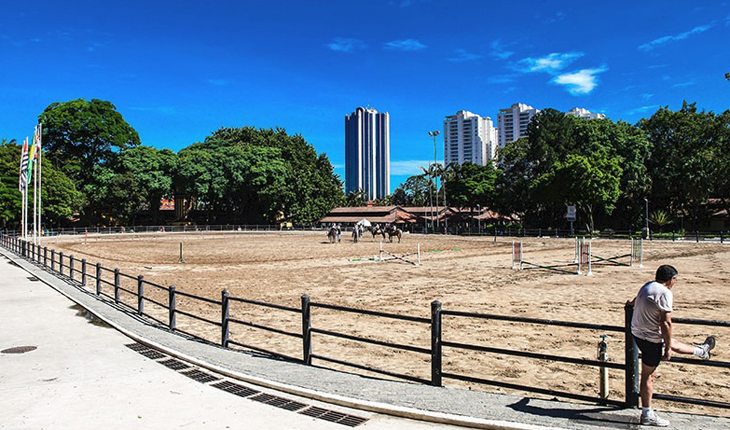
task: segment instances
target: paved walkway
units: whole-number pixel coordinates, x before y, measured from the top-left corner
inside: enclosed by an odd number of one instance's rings
[[[38,345],[38,350],[19,355],[0,354],[0,428],[91,428],[109,424],[113,428],[149,426],[204,428],[243,428],[266,428],[346,428],[340,425],[259,404],[193,381],[123,346],[131,341],[114,330],[90,325],[83,318],[71,317],[76,311],[68,308],[71,303],[52,292],[50,286],[129,337],[171,355],[245,385],[255,383],[255,389],[311,405],[369,419],[357,428],[428,428],[435,425],[388,417],[384,414],[441,423],[492,429],[637,429],[637,410],[625,410],[564,402],[538,400],[521,397],[374,379],[228,350],[189,340],[151,325],[128,312],[123,312],[82,289],[72,286],[28,262],[13,256],[6,250],[0,250],[16,264],[0,258],[0,311],[4,317],[0,332],[0,349],[20,345]],[[730,419],[675,413],[664,413],[676,429],[730,429]],[[42,282],[27,281],[31,274]]]

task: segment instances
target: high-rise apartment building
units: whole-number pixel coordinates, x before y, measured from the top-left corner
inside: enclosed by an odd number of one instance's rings
[[[521,103],[514,103],[510,108],[500,109],[498,116],[499,147],[503,147],[508,143],[512,142],[527,134],[527,128],[531,120],[539,111],[531,106]]]
[[[367,199],[371,200],[383,198],[389,194],[390,186],[390,166],[389,113],[378,113],[375,109],[359,107],[352,113],[345,116],[345,189],[348,193],[354,191],[363,190]]]
[[[605,119],[607,115],[599,113],[593,113],[583,108],[574,107],[574,108],[567,112],[566,111],[566,115],[570,115],[586,119]]]
[[[469,162],[485,166],[489,160],[493,160],[496,156],[497,134],[490,117],[483,117],[468,111],[462,110],[453,115],[444,118],[444,156],[446,166],[452,163],[459,164]]]

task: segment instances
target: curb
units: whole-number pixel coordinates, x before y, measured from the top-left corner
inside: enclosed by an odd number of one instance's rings
[[[490,420],[405,407],[378,402],[367,401],[318,391],[252,376],[230,370],[207,362],[200,358],[188,355],[168,347],[159,344],[118,325],[115,321],[102,316],[78,301],[70,294],[45,279],[47,276],[73,287],[48,272],[42,270],[36,274],[38,268],[33,264],[8,252],[4,249],[0,249],[0,253],[28,273],[33,275],[41,281],[97,318],[131,339],[164,352],[172,356],[234,379],[285,393],[354,409],[428,422],[474,428],[493,430],[567,430],[561,427],[549,427],[531,424],[524,424],[507,421],[495,420]]]

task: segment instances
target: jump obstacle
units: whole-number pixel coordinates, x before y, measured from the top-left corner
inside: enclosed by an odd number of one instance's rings
[[[380,245],[380,249],[377,261],[390,261],[395,260],[404,262],[415,266],[419,266],[421,261],[421,250],[420,243],[417,244],[417,252],[413,253],[408,253],[399,255],[383,250],[383,243],[381,240]],[[416,262],[408,258],[416,255]]]
[[[527,266],[531,268],[550,270],[562,273],[581,275],[585,270],[587,276],[592,276],[592,268],[593,264],[600,264],[604,265],[608,264],[624,266],[632,266],[635,261],[639,261],[639,267],[643,267],[643,241],[640,239],[631,239],[631,253],[612,257],[606,257],[594,256],[592,253],[592,245],[591,240],[576,237],[575,246],[575,255],[572,263],[558,264],[551,265],[532,263],[523,259],[523,245],[522,241],[513,241],[512,246],[512,269],[522,270]],[[629,257],[628,263],[618,261],[619,259]],[[575,266],[575,271],[568,269]]]

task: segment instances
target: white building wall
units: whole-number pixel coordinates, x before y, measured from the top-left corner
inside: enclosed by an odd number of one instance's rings
[[[515,141],[522,137],[526,136],[527,132],[527,128],[532,118],[540,111],[531,106],[521,103],[514,103],[511,107],[500,110],[498,116],[498,125],[499,135],[498,139],[499,147],[503,147],[508,143]]]
[[[483,118],[478,115],[468,111],[462,110],[453,115],[444,118],[444,158],[447,165],[452,163],[459,164],[470,162],[475,164],[484,165],[493,158],[496,133],[491,118],[487,117]]]

